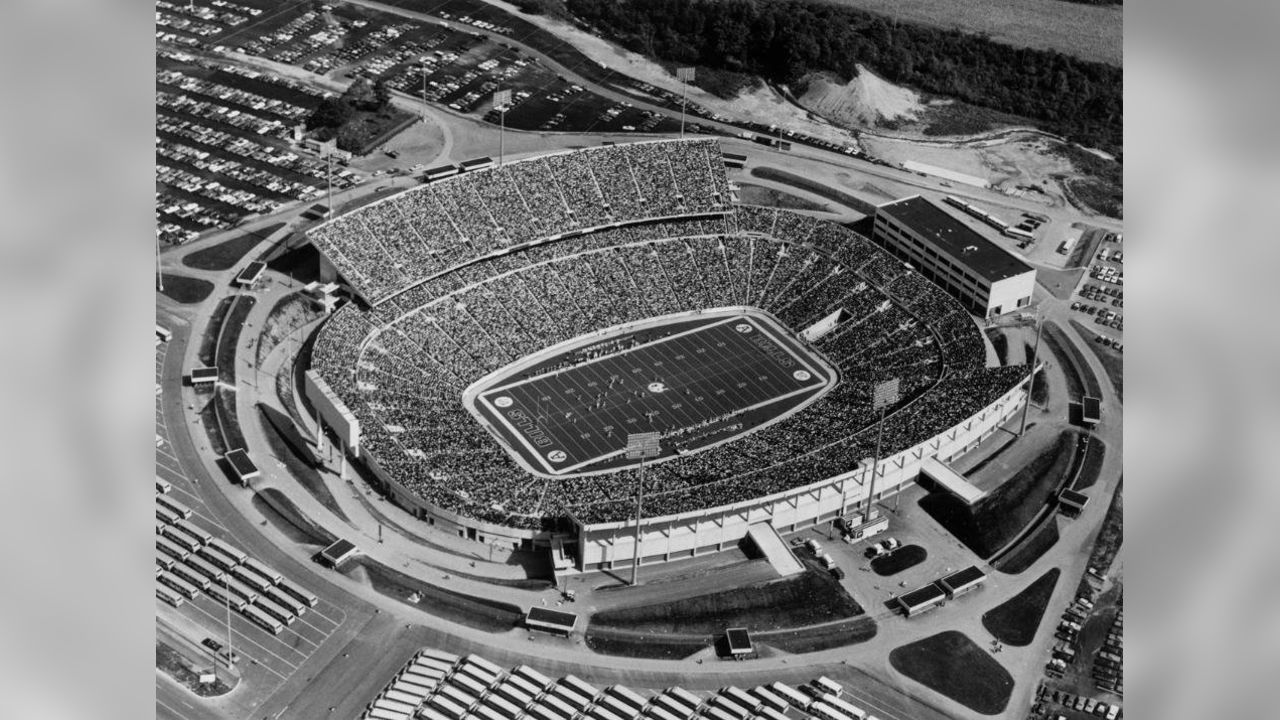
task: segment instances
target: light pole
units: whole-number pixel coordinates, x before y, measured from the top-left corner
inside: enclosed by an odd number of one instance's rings
[[[1027,397],[1024,404],[1020,428],[1018,435],[1020,438],[1024,433],[1026,428],[1028,413],[1032,398],[1032,391],[1036,377],[1036,369],[1038,354],[1038,349],[1040,342],[1043,323],[1043,318],[1037,313],[1037,327],[1036,340],[1033,350],[1030,367],[1029,379],[1027,387]]]
[[[695,67],[683,67],[677,69],[677,80],[681,82],[682,86],[681,109],[681,116],[680,135],[683,139],[685,130],[685,114],[687,91],[687,84],[693,82],[695,78]]]
[[[641,560],[641,530],[642,508],[645,459],[655,457],[661,453],[659,432],[628,433],[626,453],[627,459],[640,459],[640,470],[637,488],[637,502],[631,586],[638,585],[638,573]]]
[[[874,502],[875,483],[880,456],[883,432],[883,423],[887,408],[899,401],[899,378],[893,378],[879,383],[873,388],[872,397],[872,408],[879,411],[878,429],[876,445],[871,472],[867,501],[867,509],[862,522],[869,522],[871,509]],[[895,496],[895,513],[896,511],[896,497],[902,492],[900,487]]]
[[[504,159],[505,117],[505,112],[511,101],[511,89],[494,91],[492,101],[492,105],[493,109],[498,111],[500,116],[500,149],[498,166],[502,166]]]
[[[326,220],[332,219],[334,211],[332,197],[332,150],[326,154],[327,166],[327,188],[328,206],[326,216]]]
[[[158,291],[163,292],[164,288],[163,285],[161,259],[161,244],[158,232],[156,235],[156,267],[157,287]]]
[[[228,670],[230,670],[234,656],[232,640],[230,603],[229,577],[228,573],[223,573],[224,585],[224,595],[226,614],[227,648],[227,660]]]

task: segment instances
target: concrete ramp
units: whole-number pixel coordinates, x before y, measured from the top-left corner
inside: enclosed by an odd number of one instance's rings
[[[785,577],[799,573],[804,570],[804,566],[795,556],[788,545],[768,522],[760,522],[749,526],[747,536],[761,552],[780,576]]]
[[[958,473],[935,457],[930,457],[925,460],[922,467],[922,472],[960,500],[971,506],[986,496],[986,492],[979,489],[968,482],[963,475]]]

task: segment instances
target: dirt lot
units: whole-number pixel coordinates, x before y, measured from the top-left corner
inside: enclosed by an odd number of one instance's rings
[[[936,0],[828,0],[834,3],[879,13],[907,21],[949,29],[954,28],[987,34],[992,40],[1016,46],[1054,50],[1083,59],[1117,65],[1121,64],[1123,49],[1122,7],[1118,6],[1093,6],[1067,2],[1047,2],[1043,0],[970,0],[943,2]]]

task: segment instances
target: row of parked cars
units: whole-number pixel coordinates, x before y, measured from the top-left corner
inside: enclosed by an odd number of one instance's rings
[[[1041,685],[1038,705],[1053,703],[1071,709],[1087,713],[1110,720],[1117,720],[1122,714],[1122,709],[1119,705],[1102,702],[1081,695],[1059,690],[1051,690]],[[1053,716],[1053,720],[1066,720],[1066,715],[1058,714]]]

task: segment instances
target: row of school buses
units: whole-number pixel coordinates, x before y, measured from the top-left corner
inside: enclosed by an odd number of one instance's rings
[[[821,720],[877,720],[848,699],[841,685],[822,676],[798,689],[777,681],[747,690],[726,686],[705,699],[679,687],[671,687],[648,699],[619,684],[599,689],[572,675],[553,680],[524,664],[507,671],[476,655],[461,656],[429,648],[419,651],[366,707],[360,720],[462,720],[467,717],[487,720],[690,720],[696,717],[714,720],[794,720],[796,711]]]

